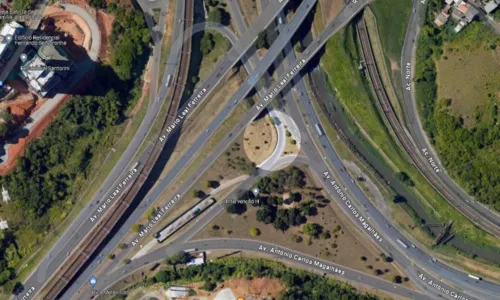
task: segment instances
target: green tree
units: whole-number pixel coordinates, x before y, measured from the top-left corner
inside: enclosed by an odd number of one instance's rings
[[[262,233],[261,232],[258,228],[251,228],[250,230],[250,234],[253,236],[258,236]]]
[[[235,204],[231,204],[227,207],[226,211],[231,214],[236,214],[240,215],[246,212],[247,211],[247,207],[245,203],[233,203]]]
[[[222,23],[222,9],[217,8],[212,10],[208,13],[208,21],[211,22],[218,23]]]
[[[272,207],[268,206],[265,206],[257,210],[256,215],[256,220],[265,224],[269,224],[274,222],[275,218],[275,211]]]
[[[7,136],[8,130],[8,125],[9,124],[1,122],[3,123],[0,123],[0,137],[4,137]]]
[[[317,238],[323,231],[323,227],[320,225],[316,223],[309,223],[304,225],[302,231],[303,229],[304,234],[312,238]]]
[[[206,55],[210,53],[213,49],[215,45],[214,38],[213,40],[213,36],[211,33],[205,32],[201,40],[201,42],[200,47],[203,54]]]
[[[142,230],[143,226],[142,224],[134,224],[132,227],[132,231],[136,233],[140,232]]]
[[[256,42],[256,47],[259,49],[264,49],[262,48],[269,49],[269,44],[267,32],[266,30],[262,30],[258,35]]]
[[[170,271],[160,270],[162,271],[157,272],[154,277],[159,282],[166,283],[170,281],[176,279]]]

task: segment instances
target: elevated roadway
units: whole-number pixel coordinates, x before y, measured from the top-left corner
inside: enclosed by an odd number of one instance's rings
[[[429,286],[429,293],[439,297],[445,295],[462,295],[461,290],[464,286],[457,289],[452,286],[447,285],[446,282],[454,279],[447,275],[460,276],[461,281],[467,281],[466,276],[464,273],[456,273],[456,271],[443,265],[438,262],[431,262],[431,258],[418,249],[412,247],[411,249],[405,250],[401,253],[395,240],[398,237],[406,241],[404,237],[402,236],[389,225],[385,226],[388,222],[382,214],[376,210],[366,198],[355,184],[354,184],[352,189],[358,193],[353,199],[361,198],[363,202],[362,206],[365,207],[365,211],[371,216],[375,215],[378,218],[376,222],[378,230],[381,230],[385,233],[384,236],[391,237],[390,243],[385,241],[380,242],[380,234],[374,235],[374,231],[370,230],[369,234],[372,234],[372,238],[379,242],[386,250],[390,255],[395,257],[397,261],[403,261],[406,259],[408,266],[413,266],[413,262],[405,257],[410,253],[411,259],[419,259],[419,265],[424,265],[426,269],[432,263],[431,267],[432,271],[444,269],[442,273],[437,272],[436,274],[446,275],[443,278],[445,282],[439,282],[439,286]],[[473,286],[478,283],[470,282],[466,288],[470,288],[471,285],[473,290],[468,293],[483,293],[479,290],[484,288],[488,291],[484,291],[487,298],[495,297],[495,285],[484,281],[479,284],[486,284],[478,288]],[[353,206],[354,203],[349,202],[349,206],[341,201],[339,201],[341,207],[353,220],[362,231],[367,229],[363,225],[369,223],[362,223],[358,217],[353,217],[353,209],[360,213],[360,211]],[[420,276],[428,278],[432,278],[432,276],[426,273],[425,270],[415,267],[415,269],[410,268],[409,271],[413,278]],[[326,184],[325,188],[338,199],[338,190],[333,186]],[[331,152],[329,160],[334,160],[336,157],[336,169],[339,170],[342,166],[335,153]],[[320,177],[326,172],[317,171],[322,169],[325,170],[325,165],[320,163],[316,169],[314,166],[310,166],[315,170]],[[342,179],[350,187],[351,178],[349,177]],[[295,113],[294,116],[301,119],[299,111],[295,109]],[[320,157],[322,156],[315,153],[310,156],[313,157]],[[236,135],[234,130],[230,134],[230,136]],[[304,140],[303,146],[310,144]],[[328,148],[329,143],[321,145]],[[332,183],[326,180],[322,183]],[[475,298],[467,296],[468,299],[473,299]],[[484,298],[481,295],[478,299]],[[364,216],[362,220],[367,220]],[[330,144],[329,148],[333,151],[332,149]],[[331,171],[327,174],[333,174]],[[124,270],[128,267],[125,265]],[[314,41],[312,45],[316,45]],[[424,282],[428,285],[428,281]],[[225,142],[226,145],[230,143]],[[264,99],[261,100],[268,102]],[[308,47],[305,52],[307,52]]]

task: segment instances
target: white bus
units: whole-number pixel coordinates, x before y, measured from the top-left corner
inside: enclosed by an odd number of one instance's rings
[[[170,73],[167,77],[166,81],[166,85],[164,86],[169,87],[170,87],[171,83],[171,80],[172,76]]]
[[[188,253],[195,252],[199,249],[195,248],[191,248],[193,249],[187,249],[183,251],[186,253]]]
[[[318,134],[318,136],[322,136],[323,134],[323,132],[319,124],[316,123],[315,126],[315,128]]]
[[[468,274],[468,277],[475,280],[482,280],[482,278],[471,274]]]
[[[407,248],[408,248],[408,245],[401,240],[399,239],[397,239],[397,241],[402,247]]]

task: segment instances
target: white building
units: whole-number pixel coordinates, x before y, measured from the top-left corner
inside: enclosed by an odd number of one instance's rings
[[[3,202],[7,202],[11,200],[10,197],[9,193],[8,192],[4,187],[3,185],[2,187],[2,194]]]
[[[169,300],[174,299],[179,299],[188,297],[189,295],[190,288],[181,286],[171,286],[170,288],[165,291],[165,293],[167,297]]]
[[[4,220],[0,218],[0,230],[5,230],[9,228],[8,225],[7,221]]]
[[[0,61],[6,61],[13,53],[15,48],[14,46],[15,36],[22,33],[24,31],[24,27],[18,23],[14,21],[5,24],[0,31]]]

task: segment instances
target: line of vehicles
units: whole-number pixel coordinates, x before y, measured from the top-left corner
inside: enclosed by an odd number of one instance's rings
[[[397,241],[400,245],[402,247],[406,249],[408,249],[409,248],[407,244],[400,239],[397,239]],[[468,277],[475,280],[479,281],[483,279],[482,278],[472,274],[468,274]],[[433,257],[430,261],[433,263],[435,263],[437,260],[434,258]],[[412,248],[416,248],[415,247],[412,243],[411,246]]]
[[[162,243],[164,241],[181,228],[191,221],[203,211],[209,207],[216,202],[214,198],[209,198],[207,197],[196,204],[183,214],[177,218],[172,222],[154,234],[154,236],[158,242],[158,243]]]

